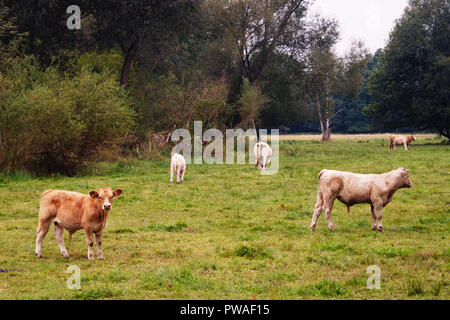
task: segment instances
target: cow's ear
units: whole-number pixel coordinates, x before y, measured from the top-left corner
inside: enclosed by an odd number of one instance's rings
[[[117,197],[121,195],[123,191],[121,190],[123,189],[119,188],[115,190],[114,189],[113,196],[116,197]]]
[[[94,199],[100,196],[99,195],[95,190],[93,190],[89,192],[89,195]]]

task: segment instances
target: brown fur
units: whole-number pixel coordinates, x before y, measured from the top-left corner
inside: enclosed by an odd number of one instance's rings
[[[122,189],[102,188],[97,191],[91,190],[89,195],[80,193],[60,190],[47,190],[42,193],[39,214],[39,224],[36,237],[36,255],[42,258],[42,243],[52,222],[54,224],[55,232],[55,237],[61,252],[64,257],[69,257],[64,244],[63,234],[65,229],[68,231],[70,240],[72,240],[72,236],[77,230],[84,229],[88,248],[88,259],[93,259],[92,245],[93,243],[93,232],[96,236],[97,246],[97,255],[99,259],[103,259],[101,248],[102,233],[106,224],[108,214],[112,206],[112,198],[122,195]]]
[[[311,226],[311,230],[315,229],[317,219],[321,212],[324,211],[330,230],[334,230],[334,226],[331,219],[331,212],[335,198],[347,206],[348,213],[351,206],[361,203],[367,203],[371,205],[372,223],[372,229],[376,230],[376,221],[378,221],[378,230],[383,231],[381,219],[382,219],[382,208],[391,202],[394,194],[399,188],[408,188],[413,185],[409,177],[409,169],[400,168],[383,174],[357,174],[346,172],[325,169],[320,172],[318,178],[318,187],[317,200]]]

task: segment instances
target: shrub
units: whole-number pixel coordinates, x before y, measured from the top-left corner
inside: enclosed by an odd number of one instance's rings
[[[114,147],[133,126],[134,114],[130,107],[130,103],[124,91],[108,72],[94,73],[85,68],[71,78],[64,78],[52,67],[42,71],[34,59],[31,57],[16,63],[10,72],[5,76],[0,77],[0,86],[5,88],[0,97],[0,169],[10,171],[21,169],[42,174],[62,173],[73,176],[86,162],[94,161],[102,149]]]

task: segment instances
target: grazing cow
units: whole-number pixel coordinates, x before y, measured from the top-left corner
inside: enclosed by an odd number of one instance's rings
[[[184,180],[184,176],[186,169],[186,165],[185,158],[181,155],[177,153],[174,153],[171,159],[171,167],[170,176],[171,174],[170,182],[173,183],[173,176],[174,172],[176,174],[177,182],[181,182]]]
[[[256,166],[260,169],[265,170],[270,162],[270,158],[272,155],[272,149],[267,143],[263,142],[259,142],[255,144],[254,149],[254,153],[257,163],[256,161]]]
[[[64,244],[64,229],[68,230],[71,240],[73,235],[77,230],[84,229],[88,251],[88,259],[93,261],[93,233],[96,237],[97,249],[97,255],[98,259],[103,259],[101,247],[102,235],[108,215],[112,207],[113,198],[122,195],[122,189],[101,188],[97,191],[90,191],[89,195],[80,193],[60,190],[48,190],[42,193],[39,214],[39,224],[36,237],[36,249],[35,253],[38,257],[42,257],[42,243],[53,221],[54,227],[54,232],[57,243],[63,257],[69,257]]]
[[[416,141],[416,137],[414,135],[411,135],[407,136],[390,136],[390,149],[395,149],[396,145],[404,145],[405,150],[408,150],[408,146],[410,145],[411,141]]]
[[[350,206],[361,203],[367,203],[371,205],[372,226],[372,230],[377,230],[377,221],[378,223],[378,231],[383,231],[382,222],[382,208],[390,203],[395,192],[400,188],[409,188],[414,186],[409,177],[409,171],[403,168],[399,168],[383,174],[359,174],[325,169],[320,172],[318,176],[318,187],[317,200],[310,228],[314,231],[318,217],[323,210],[324,212],[330,231],[334,231],[334,227],[331,217],[331,212],[335,198],[346,205],[349,213]]]

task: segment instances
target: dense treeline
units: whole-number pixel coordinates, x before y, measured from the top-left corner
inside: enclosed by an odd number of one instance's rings
[[[369,87],[373,101],[366,109],[366,113],[375,120],[375,124],[382,128],[393,129],[401,127],[412,127],[420,130],[431,129],[450,139],[450,0],[411,0],[409,6],[391,33],[389,42],[381,55],[380,63],[376,66],[370,77]]]
[[[76,1],[81,10],[81,29],[69,30],[65,24],[70,15],[66,11],[72,1],[56,1],[0,0],[0,170],[24,169],[44,173],[60,172],[72,175],[88,161],[131,155],[145,156],[168,143],[172,131],[176,128],[193,129],[193,121],[201,120],[204,128],[279,128],[283,131],[322,131],[324,141],[330,138],[331,130],[343,132],[369,132],[382,127],[372,127],[366,117],[386,112],[380,108],[392,102],[382,100],[385,95],[381,90],[386,76],[379,70],[390,70],[389,55],[395,53],[392,44],[372,57],[360,42],[355,42],[344,57],[337,56],[333,49],[339,38],[339,28],[335,20],[318,16],[306,18],[312,1],[304,0],[116,0],[108,1],[84,0]],[[448,72],[448,51],[440,51],[439,66]],[[395,42],[404,23],[400,22],[391,36],[391,43]],[[394,123],[400,127],[431,128],[414,124]],[[445,92],[441,92],[442,97],[437,108],[446,108]],[[420,1],[411,1],[411,7],[417,7]],[[444,72],[440,81],[446,81]]]

